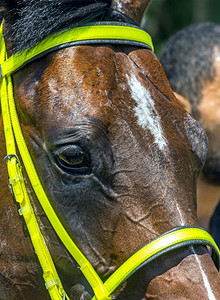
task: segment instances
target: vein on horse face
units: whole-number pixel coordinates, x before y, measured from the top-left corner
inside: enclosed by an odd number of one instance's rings
[[[180,217],[180,225],[183,226],[187,224],[184,220],[183,215],[179,206],[177,202],[176,204],[176,207]]]
[[[167,145],[167,143],[163,134],[163,130],[160,122],[160,118],[156,113],[154,109],[154,102],[149,91],[144,87],[136,77],[132,74],[131,77],[127,77],[128,83],[130,87],[131,91],[132,98],[137,102],[137,105],[135,109],[135,114],[138,120],[138,124],[143,128],[147,128],[151,133],[154,137],[155,142],[158,146],[160,150],[164,150],[164,149]]]

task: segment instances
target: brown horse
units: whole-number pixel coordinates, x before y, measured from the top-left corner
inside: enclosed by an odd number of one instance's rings
[[[205,159],[207,148],[206,134],[200,124],[178,105],[158,60],[151,50],[125,45],[94,45],[73,46],[52,52],[28,64],[13,75],[13,80],[16,105],[23,134],[45,191],[60,220],[72,238],[104,281],[124,262],[134,253],[153,239],[167,231],[180,226],[197,226],[196,207],[196,179]],[[99,1],[23,1],[0,1],[4,12],[4,33],[8,56],[38,43],[49,34],[91,21],[104,20],[139,23],[148,4],[149,0]],[[181,247],[156,258],[136,272],[115,292],[113,298],[120,300],[157,299],[212,299],[220,299],[220,279],[206,247],[201,245]],[[49,299],[49,295],[44,286],[41,269],[22,218],[18,214],[16,205],[9,189],[6,166],[0,164],[0,300]],[[93,293],[77,265],[58,238],[39,204],[30,185],[29,191],[40,226],[67,294],[74,300],[91,299]],[[6,154],[2,121],[1,115],[0,155],[2,162]]]

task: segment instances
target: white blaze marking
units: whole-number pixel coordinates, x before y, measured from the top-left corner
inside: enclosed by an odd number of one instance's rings
[[[206,288],[208,296],[210,300],[216,300],[216,299],[213,293],[208,279],[203,269],[202,268],[200,261],[193,247],[192,246],[192,250],[195,255],[196,260],[199,266],[203,280],[205,288]]]
[[[155,113],[154,106],[154,102],[149,91],[138,81],[136,77],[132,74],[131,78],[127,77],[128,81],[131,91],[132,98],[137,102],[137,106],[135,108],[135,114],[138,120],[138,124],[144,128],[147,128],[151,133],[154,137],[154,141],[158,146],[160,150],[163,150],[167,144],[167,143],[163,135],[163,132],[160,121],[160,117]]]

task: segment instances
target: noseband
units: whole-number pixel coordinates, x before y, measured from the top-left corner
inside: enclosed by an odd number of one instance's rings
[[[133,255],[124,263],[103,283],[101,279],[91,264],[75,244],[66,231],[60,221],[53,209],[46,195],[38,176],[25,142],[19,122],[15,106],[13,91],[12,74],[23,67],[30,62],[50,52],[75,45],[90,44],[117,44],[132,45],[142,47],[153,50],[153,45],[150,36],[143,30],[135,26],[128,24],[107,22],[109,23],[98,23],[76,28],[65,32],[48,37],[36,46],[21,53],[16,54],[7,59],[6,49],[3,36],[3,27],[1,24],[0,41],[1,50],[0,54],[1,76],[0,88],[1,98],[1,104],[5,136],[7,153],[5,160],[8,170],[9,178],[9,182],[12,188],[15,199],[20,204],[19,214],[23,216],[27,226],[33,246],[37,255],[42,268],[46,287],[50,295],[51,299],[56,300],[69,299],[64,290],[36,219],[36,217],[29,198],[22,173],[22,166],[16,153],[16,146],[17,146],[31,184],[36,195],[43,209],[53,228],[71,255],[75,259],[94,292],[93,300],[108,300],[112,299],[112,294],[118,286],[141,267],[157,257],[172,250],[189,245],[207,245],[211,247],[212,251],[212,257],[218,269],[219,267],[220,252],[212,237],[203,229],[198,227],[179,227],[163,234],[150,242]]]

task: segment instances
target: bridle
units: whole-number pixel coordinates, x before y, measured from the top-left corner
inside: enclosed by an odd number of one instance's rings
[[[64,290],[38,224],[31,202],[29,198],[22,173],[22,165],[16,153],[16,148],[18,148],[19,153],[33,189],[43,209],[53,228],[66,248],[79,265],[80,269],[88,281],[94,292],[93,300],[110,300],[112,294],[118,286],[141,267],[157,257],[163,254],[178,248],[189,245],[207,245],[211,247],[212,251],[212,257],[218,269],[219,269],[220,252],[212,237],[203,229],[198,227],[186,226],[176,228],[161,235],[147,244],[132,256],[124,263],[103,283],[101,279],[91,264],[75,244],[66,231],[60,221],[53,209],[45,193],[26,145],[19,122],[16,110],[13,92],[12,74],[34,60],[50,52],[75,45],[90,44],[122,44],[138,46],[153,50],[153,45],[150,36],[143,30],[135,26],[123,23],[103,22],[76,28],[48,37],[33,48],[24,51],[7,58],[6,49],[3,36],[3,27],[1,24],[0,41],[1,50],[0,54],[1,76],[0,88],[2,113],[6,143],[7,155],[4,159],[8,169],[9,181],[13,191],[14,198],[20,204],[19,214],[23,216],[29,232],[32,243],[42,268],[46,287],[52,300],[69,299]]]

